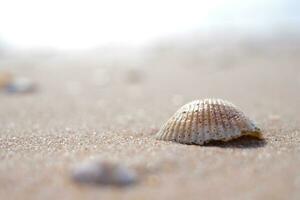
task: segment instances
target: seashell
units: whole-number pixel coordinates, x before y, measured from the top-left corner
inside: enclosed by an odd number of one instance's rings
[[[105,185],[109,185],[124,186],[132,184],[136,182],[137,180],[137,176],[135,172],[122,165],[100,160],[93,160],[95,161],[90,161],[80,164],[74,168],[72,172],[72,176],[73,180],[79,183],[94,184]]]
[[[211,141],[228,141],[245,135],[262,138],[262,135],[260,130],[249,118],[244,115],[244,113],[231,103],[227,101],[219,99],[206,99],[202,100],[196,100],[189,103],[180,108],[162,127],[156,135],[157,139],[169,141],[173,141],[186,144],[197,144],[202,145]]]

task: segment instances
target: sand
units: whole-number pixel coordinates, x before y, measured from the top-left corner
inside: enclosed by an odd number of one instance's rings
[[[203,51],[203,47],[163,47],[146,51],[131,57],[97,51],[84,54],[57,54],[14,56],[1,57],[0,64],[4,70],[9,70],[15,74],[29,77],[37,82],[39,86],[37,92],[26,94],[0,94],[0,199],[7,199],[175,199],[300,199],[300,193],[300,68],[300,51],[292,45],[280,46],[276,43],[267,48],[255,49],[243,46],[242,50],[236,47],[228,46],[221,50],[214,48]],[[215,96],[231,101],[257,122],[263,130],[265,141],[245,139],[223,144],[213,144],[206,146],[187,145],[155,140],[154,135],[165,121],[182,105],[192,100]],[[98,157],[123,164],[137,171],[139,175],[139,183],[127,187],[93,186],[76,184],[70,177],[70,168],[84,160]]]

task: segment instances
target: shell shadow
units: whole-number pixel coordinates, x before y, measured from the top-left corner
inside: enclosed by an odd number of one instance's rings
[[[231,148],[259,148],[264,147],[267,143],[268,142],[264,139],[259,139],[255,137],[247,136],[242,136],[238,138],[233,140],[224,142],[222,141],[212,141],[202,146],[212,147]]]

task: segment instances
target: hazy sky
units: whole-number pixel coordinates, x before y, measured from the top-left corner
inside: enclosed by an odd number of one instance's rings
[[[184,0],[180,1],[174,0],[101,0],[10,0],[0,0],[0,38],[8,43],[20,48],[45,47],[49,47],[61,49],[77,49],[95,47],[100,45],[115,44],[136,45],[148,43],[158,38],[172,36],[177,34],[186,33],[194,31],[205,31],[212,30],[217,27],[233,27],[246,31],[260,30],[261,31],[270,30],[276,26],[293,25],[293,24],[300,25],[300,16],[299,12],[300,4],[295,0],[191,0]]]

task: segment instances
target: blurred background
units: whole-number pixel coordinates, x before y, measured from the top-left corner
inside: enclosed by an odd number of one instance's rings
[[[124,1],[112,0],[108,1],[34,0],[22,1],[20,0],[1,1],[0,12],[0,77],[1,97],[9,106],[3,106],[3,120],[12,121],[19,119],[24,123],[24,115],[29,115],[28,119],[36,117],[43,119],[40,113],[49,112],[61,119],[60,123],[65,125],[67,116],[75,117],[74,112],[78,112],[78,116],[87,115],[95,106],[106,113],[107,124],[115,120],[122,125],[127,126],[129,121],[135,118],[129,114],[119,116],[108,111],[107,107],[111,106],[125,113],[135,112],[143,116],[155,106],[170,110],[164,114],[156,113],[165,117],[180,105],[189,100],[207,97],[219,97],[231,100],[242,105],[249,105],[247,101],[254,100],[253,107],[260,104],[273,108],[273,112],[277,113],[280,107],[276,107],[276,98],[279,104],[283,98],[300,98],[296,94],[300,84],[299,66],[300,40],[299,36],[300,28],[300,3],[295,0],[267,0],[263,1],[253,0],[240,1],[236,0],[213,0],[209,1],[195,0],[180,1],[168,0],[163,1],[157,0],[150,1],[132,0]],[[153,119],[145,117],[155,128],[162,122]],[[25,112],[30,108],[31,113]],[[26,98],[28,105],[24,105]],[[19,101],[22,96],[24,101]]]
[[[96,105],[107,114],[106,119],[117,119],[120,124],[127,125],[132,116],[120,117],[107,111],[108,104],[128,114],[132,109],[143,115],[154,106],[171,109],[162,116],[168,116],[172,110],[189,100],[207,97],[217,97],[226,98],[241,104],[248,104],[247,100],[257,100],[252,105],[265,104],[270,107],[282,98],[290,98],[297,93],[300,84],[299,65],[300,40],[299,36],[300,28],[299,2],[295,0],[267,0],[263,1],[253,0],[240,1],[236,0],[213,0],[209,1],[193,0],[182,1],[160,0],[147,1],[135,0],[122,1],[114,0],[107,1],[35,0],[22,1],[20,0],[1,1],[0,12],[0,76],[1,98],[11,106],[6,106],[4,119],[10,120],[8,113],[14,113],[11,117],[15,120],[24,115],[26,107],[18,101],[23,94],[31,94],[25,97],[31,110],[29,120],[34,114],[39,115],[47,110],[54,115],[61,116],[62,122],[74,112],[87,113]],[[147,118],[155,127],[161,123]],[[273,106],[274,113],[281,108]],[[16,96],[10,94],[22,94]],[[55,102],[59,98],[61,102]],[[272,103],[266,101],[272,99]],[[126,102],[125,106],[121,103]]]
[[[135,199],[172,197],[179,199],[202,196],[220,198],[272,199],[299,198],[300,184],[299,172],[300,76],[300,0],[152,0],[0,0],[0,161],[0,198],[9,195],[14,199],[86,199],[84,195],[99,196],[107,194],[107,198]],[[233,102],[261,127],[266,138],[266,145],[261,147],[246,147],[241,144],[233,148],[208,147],[204,148],[157,141],[152,137],[166,120],[181,106],[190,101],[209,97],[221,98]],[[138,186],[126,191],[107,188],[103,190],[75,187],[69,176],[69,165],[94,155],[130,164],[141,163],[142,177]]]
[[[240,1],[234,0],[225,1],[225,0],[200,1],[190,0],[184,2],[167,0],[163,1],[155,0],[150,2],[134,0],[122,1],[115,0],[109,1],[74,1],[66,0],[42,1],[32,0],[26,1],[12,0],[1,2],[1,32],[2,48],[9,47],[19,49],[30,49],[45,48],[57,50],[77,50],[97,48],[104,46],[132,46],[151,45],[158,41],[165,41],[171,38],[184,37],[190,38],[192,35],[197,38],[207,36],[212,34],[221,36],[228,35],[237,35],[267,37],[275,37],[284,32],[289,33],[299,30],[300,17],[298,13],[299,3],[294,0],[267,0],[263,1],[253,0]]]

